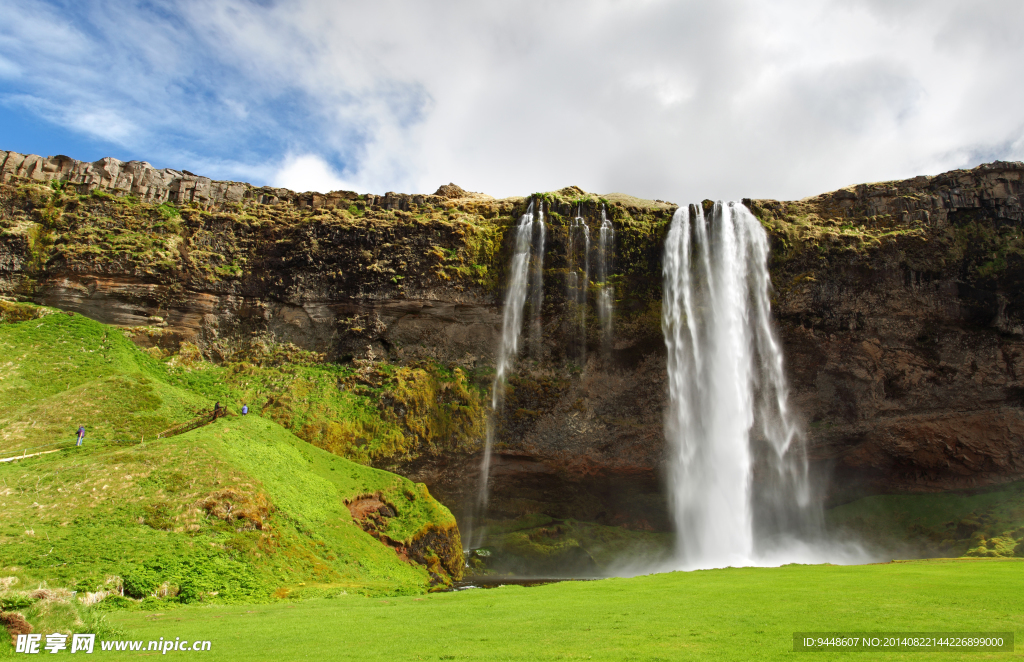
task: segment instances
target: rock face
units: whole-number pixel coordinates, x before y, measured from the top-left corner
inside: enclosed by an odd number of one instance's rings
[[[0,152],[0,293],[72,310],[109,323],[150,329],[139,341],[174,348],[182,341],[194,342],[213,358],[226,359],[255,334],[322,352],[334,361],[381,359],[400,364],[427,358],[463,369],[487,389],[497,345],[514,223],[529,202],[521,198],[497,200],[445,184],[433,195],[297,194],[105,159],[93,164]],[[775,306],[796,408],[804,415],[812,461],[833,501],[868,493],[954,489],[1001,482],[1024,477],[1024,241],[1021,237],[1024,164],[997,163],[929,178],[859,186],[796,202],[747,200],[771,236]],[[669,526],[663,497],[665,357],[660,325],[661,249],[675,205],[612,194],[599,199],[570,187],[535,200],[544,205],[549,229],[542,308],[528,308],[523,350],[500,413],[492,482],[491,514],[506,517],[535,512],[655,530]],[[616,297],[614,338],[603,343],[590,289],[582,333],[579,312],[567,298],[569,225],[578,208],[596,237],[602,203],[616,228],[613,273]],[[480,455],[441,453],[380,463],[425,483],[456,514],[475,497]]]
[[[13,178],[43,182],[58,180],[66,182],[85,192],[98,188],[136,196],[146,202],[197,203],[208,207],[241,202],[252,189],[249,185],[235,182],[215,182],[208,178],[195,175],[189,172],[166,169],[158,170],[146,162],[132,161],[125,163],[113,158],[105,158],[93,163],[84,163],[62,155],[44,158],[39,156],[0,151],[0,182],[6,183]]]
[[[1016,478],[1024,474],[1024,417],[1021,410],[1024,373],[1024,256],[1022,243],[1024,164],[995,162],[970,170],[883,184],[857,186],[795,203],[752,202],[770,228],[775,220],[813,223],[820,229],[800,239],[791,226],[778,233],[772,279],[779,292],[774,310],[781,323],[797,406],[808,418],[813,457],[832,466],[834,493],[891,492],[964,488]],[[797,243],[813,238],[816,248],[784,247],[790,239]]]

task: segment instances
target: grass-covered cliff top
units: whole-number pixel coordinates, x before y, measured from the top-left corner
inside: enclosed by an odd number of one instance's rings
[[[330,193],[298,193],[225,182],[243,192],[231,198],[180,199],[182,194],[151,187],[134,189],[112,180],[85,181],[71,172],[6,169],[0,191],[0,238],[17,263],[8,266],[34,277],[63,272],[128,275],[148,281],[219,292],[268,289],[285,298],[295,289],[295,272],[317,272],[316,288],[372,297],[407,296],[438,288],[498,295],[503,285],[510,243],[506,234],[531,201],[544,203],[553,257],[565,248],[570,220],[581,213],[596,237],[602,207],[616,227],[615,276],[626,281],[625,292],[637,289],[639,280],[657,274],[661,243],[676,204],[618,193],[593,194],[574,187],[499,200],[446,184],[433,195]],[[865,251],[897,237],[924,237],[950,224],[959,225],[1001,214],[1020,222],[1019,195],[1024,164],[997,163],[931,177],[858,185],[798,201],[750,200],[744,201],[772,233],[777,253],[843,250]],[[555,271],[566,268],[555,259],[545,268]]]
[[[402,296],[410,289],[480,287],[493,294],[500,288],[505,259],[502,253],[506,230],[525,211],[530,200],[542,201],[556,235],[580,211],[597,232],[601,204],[619,227],[626,271],[634,261],[634,244],[669,221],[674,205],[660,201],[648,201],[618,193],[601,196],[570,187],[551,192],[497,200],[485,195],[468,193],[453,185],[444,186],[434,195],[367,195],[345,192],[297,194],[279,189],[257,189],[244,184],[247,196],[236,201],[224,200],[208,204],[154,199],[150,188],[144,196],[118,187],[117,182],[76,183],[53,172],[22,177],[7,171],[0,189],[0,239],[20,255],[20,270],[33,275],[66,271],[95,274],[123,274],[159,283],[187,283],[188,287],[225,291],[242,285],[287,288],[290,283],[261,277],[267,271],[279,272],[304,268],[309,258],[322,269],[326,286],[361,294]]]

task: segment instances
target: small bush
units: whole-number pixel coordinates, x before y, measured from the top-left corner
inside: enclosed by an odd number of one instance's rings
[[[181,217],[180,211],[170,203],[165,202],[158,207],[157,209],[162,216],[168,220],[177,219]]]
[[[157,578],[151,571],[141,568],[137,568],[126,573],[123,578],[123,590],[126,596],[139,599],[152,595],[157,589],[160,583]]]
[[[25,619],[21,613],[0,612],[0,627],[5,628],[12,638],[12,644],[18,635],[23,634],[31,634],[33,627]]]
[[[29,607],[34,601],[34,600],[26,595],[10,595],[0,598],[0,611],[12,611]]]
[[[179,586],[177,597],[178,601],[185,604],[195,603],[201,600],[202,595],[200,590],[194,581],[187,579]]]
[[[162,501],[144,506],[145,517],[144,520],[146,525],[159,530],[170,530],[174,528],[174,523],[171,505]]]
[[[130,609],[135,607],[136,603],[129,599],[120,595],[115,594],[107,597],[94,605],[94,608],[103,611],[110,611],[118,609]]]

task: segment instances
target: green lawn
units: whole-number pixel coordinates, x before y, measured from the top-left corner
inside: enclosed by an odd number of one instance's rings
[[[160,612],[116,612],[107,620],[137,639],[179,638],[212,641],[211,652],[195,656],[219,660],[574,660],[721,660],[804,659],[792,651],[793,631],[1015,631],[1020,652],[1024,643],[1024,561],[997,559],[898,562],[864,566],[796,566],[713,570],[529,587],[507,587],[405,597],[368,598],[342,594],[335,598],[256,605],[187,606]],[[1023,653],[942,653],[894,652],[852,658],[863,660],[894,659],[1021,659]],[[807,659],[839,659],[851,653],[807,653]],[[136,659],[140,653],[99,654],[96,659]]]

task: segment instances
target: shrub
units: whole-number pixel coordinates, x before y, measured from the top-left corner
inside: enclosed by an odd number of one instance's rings
[[[190,579],[185,579],[179,587],[177,598],[179,602],[187,604],[197,602],[201,600],[201,592],[195,582]]]
[[[155,593],[160,583],[154,573],[144,568],[136,568],[125,574],[123,578],[123,590],[125,595],[134,598],[144,598]]]
[[[134,607],[135,603],[131,600],[123,596],[114,594],[107,597],[95,605],[95,607],[102,610],[125,609]]]

